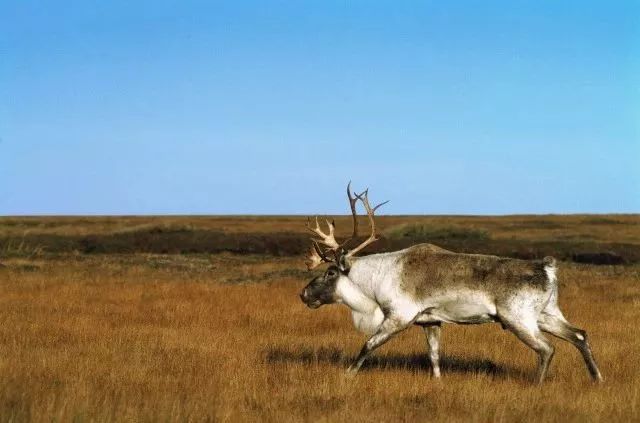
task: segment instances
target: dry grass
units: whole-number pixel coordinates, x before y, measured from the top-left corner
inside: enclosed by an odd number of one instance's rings
[[[640,314],[640,267],[561,265],[560,279],[562,283],[561,302],[568,318],[588,331],[606,383],[593,386],[576,349],[559,342],[549,381],[542,388],[531,384],[536,356],[497,325],[445,326],[443,341],[443,380],[431,380],[422,332],[415,327],[385,345],[353,381],[342,377],[348,361],[356,354],[365,338],[353,330],[347,310],[331,305],[312,312],[303,306],[296,295],[307,280],[299,258],[268,258],[256,256],[160,256],[153,255],[69,256],[6,259],[0,271],[0,421],[203,421],[425,421],[523,421],[583,421],[588,420],[631,421],[640,419],[640,342],[636,332]]]
[[[576,215],[462,216],[381,216],[377,218],[377,223],[382,233],[396,226],[409,223],[430,225],[436,227],[448,227],[486,231],[495,239],[557,240],[578,238],[596,241],[640,244],[640,215]],[[245,233],[304,232],[305,216],[200,216],[148,217],[130,216],[132,217],[0,217],[0,235],[18,237],[28,234],[71,235],[95,235],[139,231],[158,227],[188,230],[201,230],[222,231],[228,233]],[[335,216],[338,236],[346,236],[351,232],[350,216]],[[366,217],[360,216],[361,225],[367,225]]]

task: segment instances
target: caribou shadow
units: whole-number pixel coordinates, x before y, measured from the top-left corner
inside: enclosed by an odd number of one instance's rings
[[[346,368],[354,360],[353,356],[346,354],[341,350],[336,348],[326,348],[322,347],[317,349],[301,348],[296,350],[277,348],[270,348],[265,353],[265,363],[296,363],[305,365],[318,364],[329,364]],[[495,363],[487,359],[465,359],[440,355],[440,368],[443,373],[485,374],[492,377],[504,379],[511,378],[522,378],[529,379],[531,376],[519,369]],[[426,354],[394,354],[374,355],[368,358],[362,366],[361,371],[393,369],[394,370],[401,369],[411,371],[431,372],[431,365]]]

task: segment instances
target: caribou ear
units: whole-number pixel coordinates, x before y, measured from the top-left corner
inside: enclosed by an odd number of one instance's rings
[[[337,262],[338,266],[340,269],[344,274],[348,274],[350,269],[350,261],[346,254],[341,254],[338,259]]]

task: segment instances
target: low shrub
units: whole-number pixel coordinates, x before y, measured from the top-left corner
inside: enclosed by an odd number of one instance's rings
[[[425,224],[411,223],[413,224],[405,224],[393,227],[384,232],[385,237],[392,240],[403,239],[408,239],[415,242],[424,242],[444,240],[462,240],[485,241],[490,238],[488,231],[481,229],[471,228],[467,228],[456,226],[437,226]]]

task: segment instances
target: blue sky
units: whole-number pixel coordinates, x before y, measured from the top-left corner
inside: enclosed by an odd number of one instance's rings
[[[4,2],[0,8],[0,215],[43,214],[320,214],[348,213],[343,189],[350,179],[356,188],[370,186],[372,200],[392,200],[381,212],[393,214],[482,214],[640,212],[640,2],[562,1],[447,2],[439,1],[274,1],[270,2],[114,1],[29,1]]]

